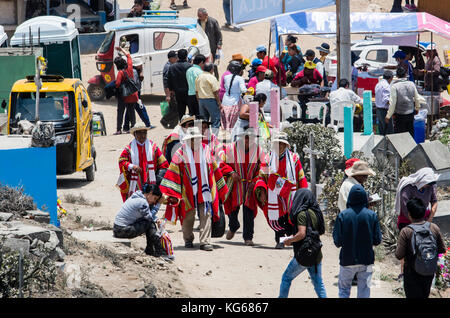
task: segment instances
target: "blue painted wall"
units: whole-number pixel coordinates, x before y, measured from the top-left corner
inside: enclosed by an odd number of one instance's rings
[[[24,193],[32,197],[38,208],[42,210],[44,205],[48,208],[45,209],[50,213],[50,223],[59,226],[57,218],[57,189],[56,166],[56,147],[48,148],[28,148],[0,150],[0,184],[12,187],[23,186]]]

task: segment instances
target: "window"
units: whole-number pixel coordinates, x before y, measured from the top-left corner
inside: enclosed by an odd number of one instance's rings
[[[41,121],[63,121],[70,118],[70,100],[68,92],[40,92],[39,109],[39,116]],[[15,117],[19,120],[25,119],[34,122],[35,118],[36,102],[36,92],[21,92],[11,98],[14,100],[15,108],[11,115]]]
[[[85,90],[83,88],[82,92],[83,96],[83,101],[87,101],[85,102],[89,103],[89,101]],[[86,109],[83,107],[82,106],[83,111],[83,115],[84,113],[87,109]]]
[[[166,50],[171,48],[177,43],[179,38],[179,34],[178,33],[166,32],[155,32],[153,37],[154,49],[155,50]]]
[[[388,60],[388,51],[384,49],[379,49],[381,50],[372,50],[368,52],[366,56],[366,60],[371,61],[382,63],[386,63]]]
[[[106,53],[108,52],[110,48],[112,43],[113,43],[115,33],[116,32],[112,31],[108,33],[105,38],[101,45],[100,50],[99,48],[99,53]]]
[[[129,34],[121,36],[119,45],[122,47],[128,47],[130,54],[138,53],[139,51],[139,35],[137,34]]]

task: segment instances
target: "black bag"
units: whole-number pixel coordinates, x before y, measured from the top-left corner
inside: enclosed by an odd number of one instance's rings
[[[414,231],[411,242],[414,255],[415,259],[414,266],[414,270],[419,274],[425,276],[431,276],[435,274],[437,269],[438,256],[436,239],[431,231],[429,222],[424,222],[426,223],[420,225],[414,224],[407,225]]]
[[[211,229],[211,237],[214,238],[218,238],[223,236],[225,232],[225,214],[221,204],[220,206],[219,204],[219,220],[216,222],[210,221],[212,222]]]
[[[126,97],[131,95],[138,91],[138,87],[134,80],[128,77],[127,71],[123,71],[126,77],[126,81],[125,78],[120,85],[119,90],[120,90],[120,94],[122,97]]]
[[[306,228],[306,235],[304,239],[300,242],[294,250],[294,256],[299,264],[306,267],[309,267],[317,265],[316,261],[322,247],[322,243],[320,239],[319,231],[313,230],[311,219],[308,210],[305,210],[307,223]]]

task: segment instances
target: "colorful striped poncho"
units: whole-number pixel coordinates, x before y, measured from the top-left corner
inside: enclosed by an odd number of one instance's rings
[[[224,201],[224,208],[227,215],[239,208],[243,204],[254,211],[254,217],[256,217],[258,204],[254,190],[257,185],[266,189],[265,180],[259,176],[260,168],[266,166],[266,156],[260,146],[256,145],[250,149],[246,155],[243,143],[239,140],[227,146],[225,151],[221,154],[222,158],[220,165],[223,175],[226,177],[229,190]],[[231,176],[233,172],[237,172],[241,179],[240,182],[235,183]]]
[[[165,157],[157,145],[153,142],[149,140],[149,144],[152,149],[153,156],[153,161],[147,161],[147,154],[143,146],[138,145],[137,147],[139,152],[139,165],[142,170],[140,174],[137,174],[128,169],[131,163],[132,165],[132,156],[131,143],[125,147],[118,160],[120,173],[117,185],[119,187],[123,201],[124,202],[134,191],[141,190],[144,183],[149,181],[150,179],[149,175],[150,169],[154,169],[155,175],[159,169],[167,169],[169,165]],[[131,181],[136,181],[136,188],[130,193],[130,185]]]
[[[290,183],[287,179],[286,162],[286,154],[279,161],[277,173],[267,173],[267,169],[265,173],[261,172],[266,182],[268,188],[273,189],[275,188],[275,184],[280,176],[285,183],[285,188],[290,186],[290,192],[289,189],[286,191],[282,190],[278,196],[278,203],[279,217],[281,217],[288,213],[292,204],[293,197],[297,189],[302,188],[307,188],[308,186],[307,182],[298,154],[294,153],[287,149],[286,152],[289,151],[293,162],[295,166],[295,173],[296,183],[294,184]],[[272,227],[271,223],[268,216],[268,204],[265,204],[263,208],[264,213],[269,224]],[[259,184],[257,186],[257,191],[263,186]]]
[[[195,204],[194,191],[191,178],[190,165],[188,160],[188,156],[185,150],[186,144],[177,150],[160,186],[161,192],[169,197],[173,197],[179,199],[179,203],[176,205],[168,204],[166,210],[165,219],[175,224],[178,218],[182,224],[186,214],[196,209]],[[211,193],[212,205],[213,221],[219,221],[219,199],[223,200],[228,189],[222,174],[216,162],[211,157],[211,151],[208,146],[203,144],[202,147],[206,160],[207,165],[208,181]],[[202,185],[202,180],[198,179],[198,184]],[[197,168],[200,163],[195,163]],[[200,178],[200,172],[196,175]],[[199,199],[198,204],[203,203]]]

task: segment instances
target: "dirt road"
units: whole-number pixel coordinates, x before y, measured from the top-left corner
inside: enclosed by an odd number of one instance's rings
[[[179,278],[191,297],[277,297],[282,274],[293,255],[292,249],[274,250],[274,235],[260,211],[255,221],[254,247],[248,247],[243,244],[242,234],[239,230],[233,240],[228,241],[224,238],[212,239],[214,252],[206,252],[198,249],[198,232],[195,242],[197,249],[185,250],[179,224],[168,227],[175,247],[176,263],[180,269]],[[84,174],[79,173],[68,176],[58,177],[58,196],[63,198],[66,193],[83,194],[87,199],[100,202],[101,206],[82,209],[76,212],[84,218],[90,218],[112,224],[115,216],[122,203],[119,192],[115,187],[118,175],[118,157],[124,146],[131,141],[132,135],[114,136],[116,116],[116,100],[94,103],[95,110],[103,112],[105,117],[108,135],[95,137],[98,170],[94,181],[90,183],[84,181]],[[266,43],[269,36],[268,22],[246,27],[241,33],[223,31],[225,60],[218,69],[223,73],[226,63],[232,54],[240,52],[249,57],[257,45]],[[328,297],[338,297],[337,278],[339,270],[339,250],[334,246],[330,235],[323,236],[324,243],[323,277]],[[372,297],[399,297],[392,290],[394,285],[385,278],[388,272],[393,277],[398,276],[398,266],[390,263],[376,263],[374,285],[372,292]],[[160,115],[159,104],[162,96],[148,96],[143,99],[153,124],[158,127],[149,132],[149,137],[161,146],[163,139],[169,132],[159,124]],[[211,16],[217,18],[222,25],[225,21],[220,0],[208,2],[197,0],[188,1],[192,9],[181,10],[181,16],[195,16],[197,7],[206,6]],[[306,271],[293,282],[290,297],[316,297]],[[83,77],[85,82],[96,73],[94,55],[82,56]],[[322,38],[304,37],[300,41],[301,49],[312,48],[323,42]],[[369,3],[381,5],[384,12],[392,5],[392,1],[384,0],[374,0]],[[352,11],[363,11],[368,8],[359,1],[352,1]],[[132,243],[143,248],[145,243],[144,238],[138,238]],[[130,0],[121,0],[121,5],[133,2]],[[168,6],[169,0],[163,3],[163,10]],[[330,7],[321,11],[332,11],[335,7]],[[356,296],[354,287],[352,297]],[[164,215],[162,209],[158,215]]]

